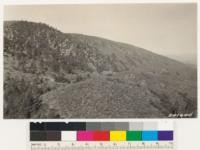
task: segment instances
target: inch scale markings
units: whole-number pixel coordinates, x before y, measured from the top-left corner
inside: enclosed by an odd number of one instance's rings
[[[173,150],[174,148],[173,142],[163,141],[164,142],[161,141],[157,142],[31,142],[30,145],[30,149],[33,150]]]

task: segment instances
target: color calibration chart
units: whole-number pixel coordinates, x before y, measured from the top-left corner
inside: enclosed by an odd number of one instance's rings
[[[164,121],[162,122],[71,122],[67,123],[63,122],[46,122],[38,123],[30,122],[30,139],[29,144],[30,150],[133,150],[174,150],[174,131],[173,122],[168,122]]]

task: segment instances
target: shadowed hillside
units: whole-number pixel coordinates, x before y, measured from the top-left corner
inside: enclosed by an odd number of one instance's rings
[[[193,114],[189,117],[196,117],[197,113],[197,70],[179,62],[156,54],[141,48],[126,44],[95,37],[83,35],[63,33],[45,24],[22,21],[10,21],[4,23],[4,117],[7,118],[142,118],[157,118],[168,117],[169,114]]]

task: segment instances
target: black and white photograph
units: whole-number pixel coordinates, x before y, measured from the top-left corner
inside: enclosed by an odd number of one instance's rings
[[[95,118],[197,118],[197,3],[135,3],[131,4],[71,4],[19,5],[4,5],[3,28],[3,112],[4,119],[40,119]]]

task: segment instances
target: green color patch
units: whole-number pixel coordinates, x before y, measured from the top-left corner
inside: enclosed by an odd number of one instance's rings
[[[140,131],[127,131],[126,136],[126,140],[129,141],[141,141],[142,139],[142,132]]]

